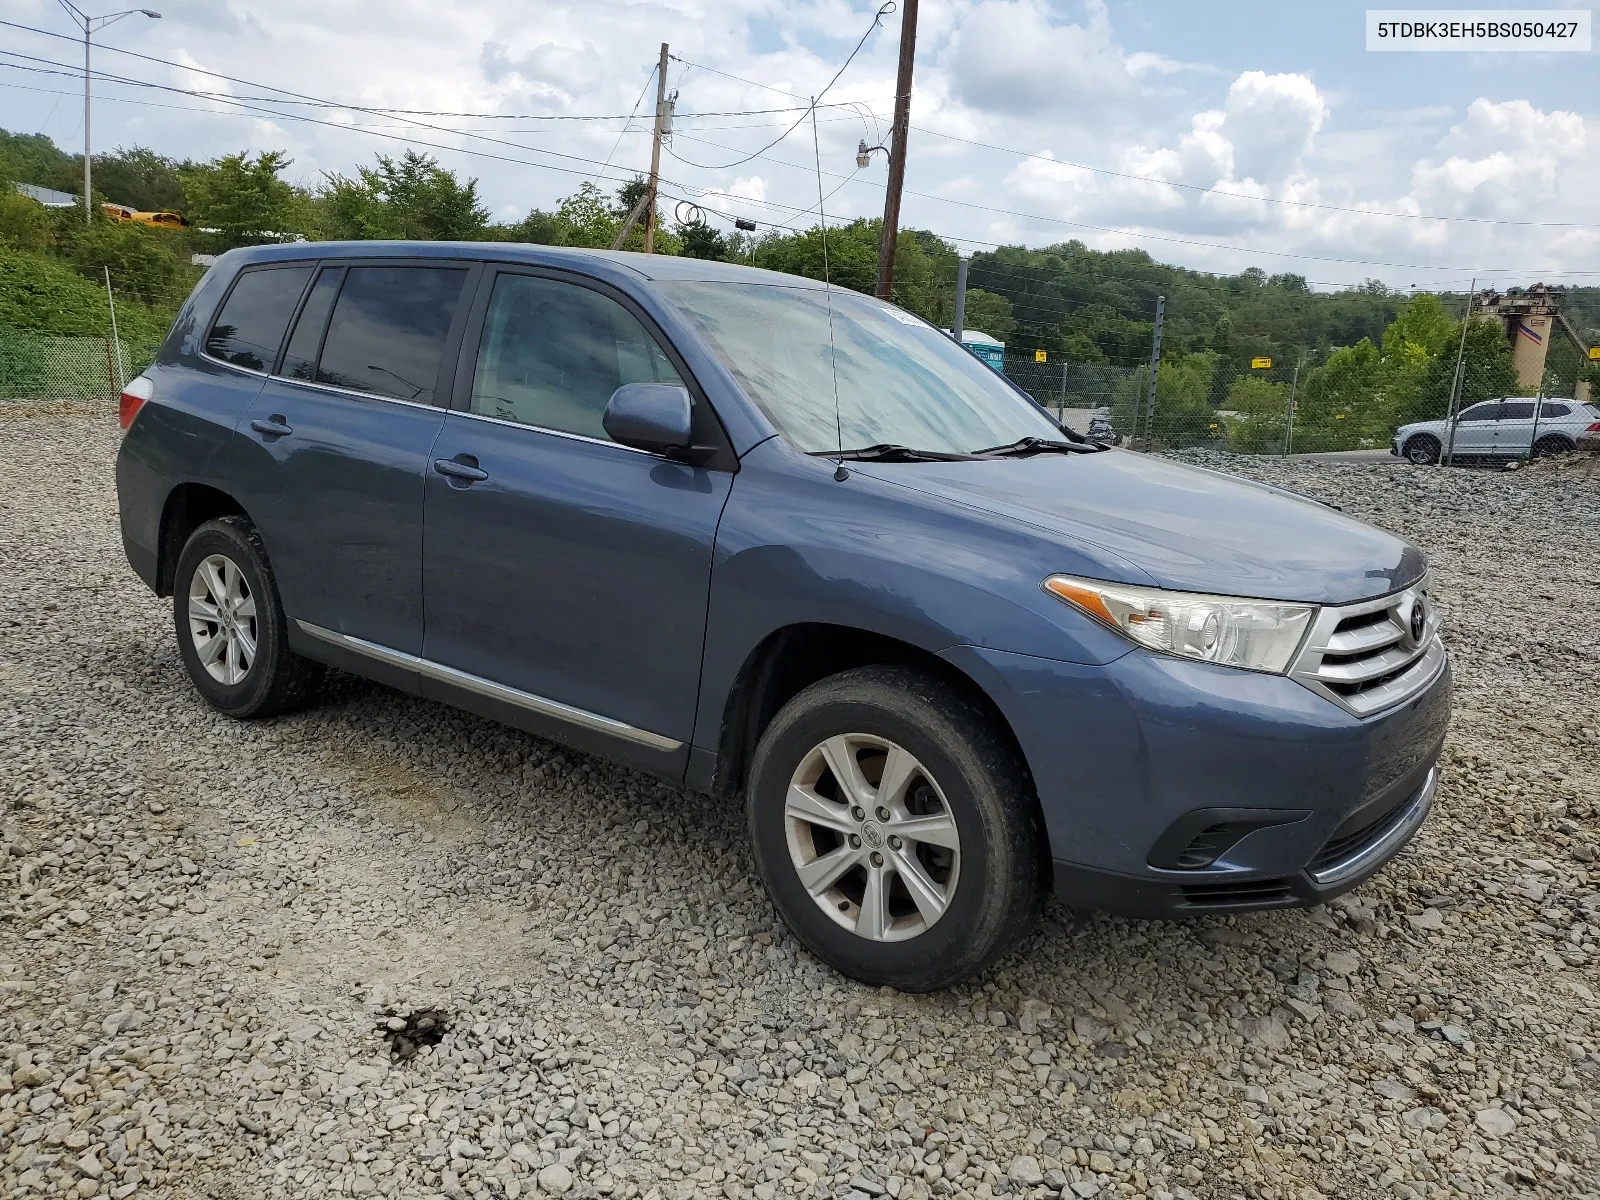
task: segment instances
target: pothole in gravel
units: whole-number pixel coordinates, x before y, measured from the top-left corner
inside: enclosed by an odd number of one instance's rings
[[[437,1008],[421,1008],[402,1016],[388,1012],[377,1021],[377,1029],[389,1045],[392,1058],[400,1063],[414,1059],[422,1047],[437,1046],[450,1030],[450,1016],[445,1010]]]

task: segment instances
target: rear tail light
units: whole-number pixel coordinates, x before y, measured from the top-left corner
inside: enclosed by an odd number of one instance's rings
[[[153,381],[146,376],[140,375],[127,383],[119,398],[119,413],[118,420],[121,430],[127,431],[145,402],[152,398],[154,390]]]
[[[1586,428],[1585,432],[1589,432],[1593,433],[1600,432],[1600,422],[1596,422],[1591,424]]]

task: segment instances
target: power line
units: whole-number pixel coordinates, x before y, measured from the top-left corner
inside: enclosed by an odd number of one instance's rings
[[[805,112],[781,134],[752,154],[730,163],[717,165],[694,163],[674,155],[687,165],[703,169],[724,170],[739,166],[759,156],[765,151],[781,142],[805,120],[806,113],[814,111],[817,103],[833,86],[848,67],[873,33],[879,26],[884,16],[893,11],[896,6],[895,0],[886,0],[877,11],[867,29],[849,55],[823,89],[814,96],[808,98],[810,102]]]

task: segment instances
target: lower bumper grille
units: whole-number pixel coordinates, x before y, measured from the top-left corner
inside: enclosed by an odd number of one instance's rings
[[[1192,908],[1209,908],[1216,909],[1245,906],[1259,907],[1290,898],[1292,893],[1289,883],[1283,878],[1184,885],[1181,890],[1185,902]]]

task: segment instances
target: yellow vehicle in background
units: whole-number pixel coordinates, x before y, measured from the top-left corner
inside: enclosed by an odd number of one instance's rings
[[[105,202],[101,206],[113,221],[128,222],[162,228],[179,229],[185,227],[188,223],[180,214],[168,211],[139,211],[128,206]]]

